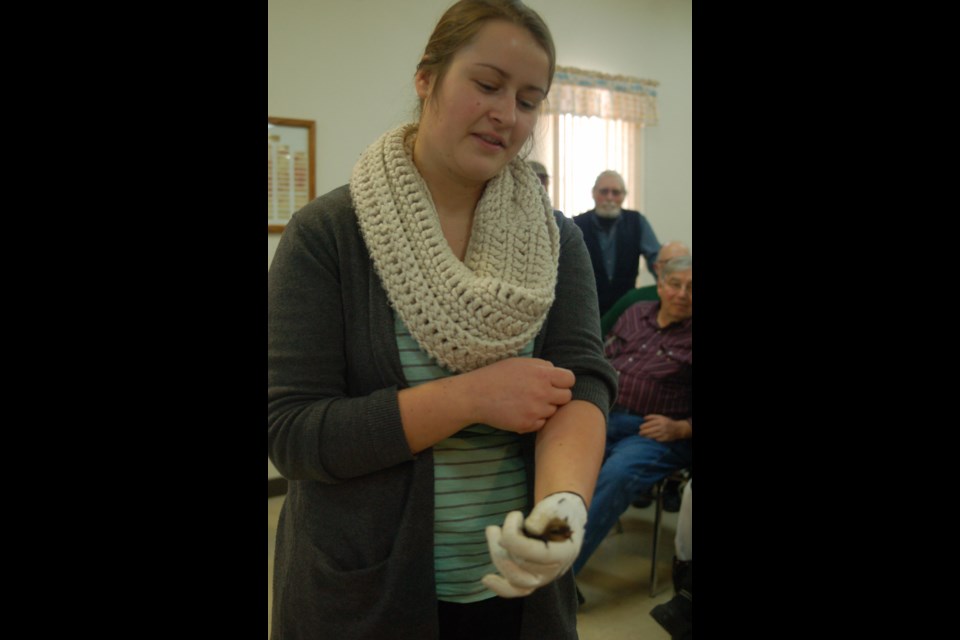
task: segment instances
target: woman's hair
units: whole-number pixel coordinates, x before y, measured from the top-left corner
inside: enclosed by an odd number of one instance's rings
[[[692,256],[680,256],[671,259],[662,265],[661,269],[660,278],[664,279],[668,276],[676,272],[692,269]]]
[[[448,9],[439,20],[427,44],[417,70],[426,70],[435,77],[435,86],[439,86],[445,75],[455,54],[470,42],[489,20],[502,20],[515,24],[527,30],[548,55],[549,65],[546,91],[549,92],[556,66],[556,55],[554,43],[549,29],[538,14],[518,0],[460,0]],[[420,100],[420,110],[424,106]]]

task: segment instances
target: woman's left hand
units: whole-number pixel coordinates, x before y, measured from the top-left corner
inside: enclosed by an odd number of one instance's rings
[[[487,574],[482,580],[485,586],[502,597],[508,598],[525,596],[562,575],[570,568],[578,555],[582,544],[587,515],[586,505],[579,495],[569,492],[560,492],[548,496],[539,502],[525,521],[520,511],[508,513],[503,526],[487,526],[486,534],[491,557],[500,574]]]

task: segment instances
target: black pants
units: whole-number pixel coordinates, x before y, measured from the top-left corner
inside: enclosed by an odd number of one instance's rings
[[[523,607],[523,598],[494,598],[467,604],[438,601],[438,609],[440,629],[440,640],[518,640],[520,636],[521,622]]]

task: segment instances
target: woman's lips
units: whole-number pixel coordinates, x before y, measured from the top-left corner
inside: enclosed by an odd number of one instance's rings
[[[478,134],[472,134],[485,145],[490,147],[499,148],[505,148],[506,146],[502,138],[492,134],[476,133]]]

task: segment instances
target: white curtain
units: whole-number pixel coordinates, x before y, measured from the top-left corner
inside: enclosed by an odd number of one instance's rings
[[[568,67],[558,67],[544,113],[532,159],[537,159],[546,166],[550,175],[550,195],[555,207],[570,217],[593,208],[592,189],[595,179],[601,171],[612,169],[624,176],[627,192],[624,207],[643,211],[643,127],[656,125],[656,82],[581,70]]]

